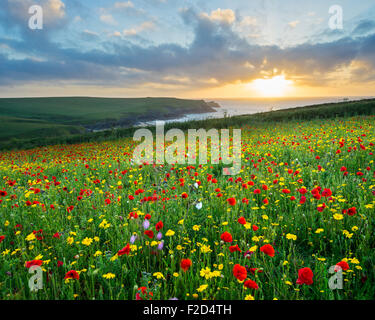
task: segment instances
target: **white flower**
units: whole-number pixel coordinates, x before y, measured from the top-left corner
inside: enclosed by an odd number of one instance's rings
[[[201,209],[203,205],[202,202],[198,202],[196,205],[196,207],[199,211]]]
[[[195,183],[194,186],[196,188],[200,187],[199,186],[198,183]]]

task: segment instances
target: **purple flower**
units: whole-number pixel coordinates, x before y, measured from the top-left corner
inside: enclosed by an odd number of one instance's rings
[[[157,240],[161,240],[163,236],[161,232],[160,231],[157,235]]]
[[[143,223],[143,225],[144,229],[148,229],[150,225],[150,224],[149,220],[145,219]]]
[[[137,235],[132,235],[130,239],[130,243],[133,244],[134,244],[135,240],[137,239]]]
[[[163,250],[164,242],[165,241],[161,241],[158,246],[158,250]]]

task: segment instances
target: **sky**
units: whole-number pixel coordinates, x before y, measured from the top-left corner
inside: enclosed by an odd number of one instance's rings
[[[184,98],[221,98],[347,96],[375,96],[375,0],[313,0],[136,0],[122,1],[100,0],[0,0],[0,97],[69,96],[143,97],[150,96],[170,96]],[[39,4],[43,9],[43,29],[29,29],[29,7]],[[333,5],[340,6],[343,14],[342,29],[334,29],[329,25],[337,12],[328,12]]]

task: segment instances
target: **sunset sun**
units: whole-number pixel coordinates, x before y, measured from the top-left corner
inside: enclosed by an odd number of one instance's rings
[[[280,97],[284,96],[292,89],[293,85],[293,81],[289,80],[286,80],[284,75],[280,75],[267,79],[257,79],[252,81],[248,86],[262,97]]]

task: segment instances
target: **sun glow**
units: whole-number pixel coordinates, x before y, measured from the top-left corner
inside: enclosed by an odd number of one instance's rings
[[[254,80],[249,84],[249,88],[250,88],[257,92],[260,96],[267,97],[280,97],[284,96],[292,89],[293,85],[293,81],[289,80],[286,80],[284,75],[280,75],[267,79],[258,79]]]

